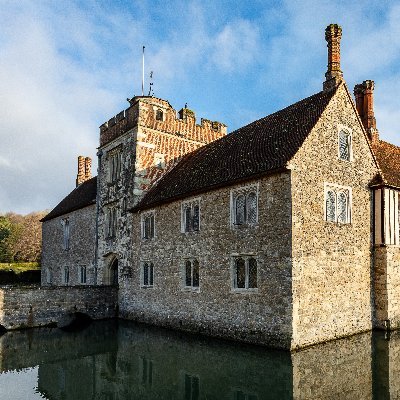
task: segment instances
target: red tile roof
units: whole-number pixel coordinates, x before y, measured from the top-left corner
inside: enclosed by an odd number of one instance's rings
[[[383,176],[383,182],[391,186],[400,187],[400,147],[381,140],[377,142],[373,142],[372,147]]]
[[[149,208],[160,204],[212,189],[271,172],[284,169],[287,163],[295,154],[319,119],[321,115],[336,91],[323,91],[300,101],[286,108],[247,125],[218,140],[211,143],[183,157],[174,168],[163,176],[156,185],[151,188],[133,211]]]
[[[68,213],[82,208],[96,203],[97,183],[97,177],[94,177],[82,183],[82,184],[77,187],[67,196],[48,214],[40,221],[44,222]]]

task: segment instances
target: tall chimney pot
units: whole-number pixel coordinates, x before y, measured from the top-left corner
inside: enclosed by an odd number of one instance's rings
[[[325,33],[325,38],[327,42],[328,52],[328,68],[325,74],[326,79],[323,86],[324,90],[329,90],[334,88],[338,86],[343,79],[343,74],[340,68],[340,42],[342,35],[342,29],[339,25],[335,24],[331,24],[326,27]]]

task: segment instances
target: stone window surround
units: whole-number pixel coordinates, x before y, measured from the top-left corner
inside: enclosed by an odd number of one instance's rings
[[[202,398],[201,393],[201,381],[200,376],[188,372],[184,370],[180,370],[180,378],[182,390],[183,392],[188,394],[189,396],[185,398],[187,399],[197,399]]]
[[[348,162],[352,162],[353,160],[353,139],[353,132],[352,128],[342,124],[337,124],[337,143],[338,159],[341,161]],[[349,135],[349,153],[350,157],[349,160],[348,160],[341,158],[340,153],[340,133],[343,131]]]
[[[197,198],[193,198],[186,200],[182,201],[181,206],[181,233],[190,234],[196,234],[200,232],[201,228],[201,197],[195,197]],[[185,209],[190,205],[192,212],[195,205],[196,206],[197,204],[199,212],[198,219],[198,229],[196,230],[191,229],[191,230],[186,231],[186,216]]]
[[[328,223],[331,223],[339,225],[347,225],[352,223],[352,188],[348,186],[345,186],[327,182],[324,182],[324,221]],[[327,211],[326,207],[327,199],[327,192],[331,189],[335,191],[347,191],[348,193],[347,212],[347,218],[346,222],[330,221],[327,220]],[[337,211],[336,213],[336,220],[337,218]]]
[[[151,210],[145,211],[141,213],[141,239],[144,240],[149,240],[156,239],[156,231],[155,208]],[[152,216],[153,218],[153,235],[148,237],[146,237],[145,224],[146,218]]]
[[[200,264],[197,257],[186,257],[181,264],[181,278],[182,290],[184,291],[195,292],[199,293],[200,291]],[[186,264],[189,260],[191,263],[191,273],[192,275],[191,280],[193,284],[193,263],[195,260],[198,264],[199,270],[199,284],[196,288],[196,286],[187,286],[186,283]]]
[[[154,286],[154,263],[148,260],[144,260],[140,261],[140,287],[144,289],[153,288]],[[145,265],[152,266],[152,280],[151,284],[145,284],[144,281],[144,271]]]
[[[253,252],[243,252],[241,253],[233,253],[230,255],[231,261],[231,293],[252,294],[258,294],[259,273],[260,261],[257,255],[257,253]],[[257,288],[239,288],[235,287],[236,273],[236,260],[239,258],[244,258],[246,265],[246,271],[248,271],[248,261],[251,258],[255,259],[257,266]],[[248,272],[246,274],[246,281],[248,281]]]
[[[108,239],[113,239],[115,238],[117,234],[118,222],[118,207],[116,203],[111,204],[113,205],[109,205],[106,207],[105,224],[105,238]]]
[[[119,179],[121,175],[122,165],[122,144],[120,144],[107,151],[106,155],[107,163],[107,183],[112,184],[116,183]]]
[[[61,277],[61,281],[63,285],[68,285],[70,281],[70,270],[69,266],[65,265],[62,269],[61,272],[62,276]]]
[[[86,285],[87,283],[87,269],[86,265],[80,265],[78,266],[78,270],[79,284],[82,285]]]
[[[52,270],[50,268],[46,268],[45,272],[46,284],[47,284],[51,285],[52,283]]]
[[[230,190],[230,224],[232,229],[240,229],[246,227],[252,227],[258,225],[259,211],[258,202],[259,204],[259,190],[260,182],[255,183],[247,184]],[[236,197],[241,194],[245,196],[254,191],[256,195],[256,222],[253,224],[245,222],[244,224],[236,224],[235,221],[236,217],[235,202]]]
[[[66,251],[70,250],[70,221],[68,217],[61,219],[61,223],[63,234],[63,242],[62,244],[63,250],[67,250]]]
[[[154,117],[156,121],[157,119],[157,111],[162,111],[162,120],[159,120],[157,121],[164,122],[166,119],[167,108],[165,106],[161,105],[153,105],[152,108],[153,106]]]

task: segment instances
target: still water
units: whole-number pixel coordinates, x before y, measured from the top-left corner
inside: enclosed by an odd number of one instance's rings
[[[87,328],[79,332],[66,332],[53,328],[9,332],[0,337],[0,400],[34,400],[38,399],[65,400],[119,400],[148,399],[217,400],[310,399],[400,399],[400,333],[395,333],[389,338],[382,333],[368,333],[310,348],[294,353],[273,350],[198,337],[128,322],[104,321],[93,323]]]

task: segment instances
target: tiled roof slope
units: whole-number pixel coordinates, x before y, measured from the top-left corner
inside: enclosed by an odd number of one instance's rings
[[[96,203],[97,183],[97,177],[94,177],[82,183],[82,184],[77,187],[67,196],[48,214],[41,220],[43,222],[65,214],[82,208]]]
[[[371,144],[376,157],[379,166],[382,172],[385,183],[393,186],[400,187],[400,147],[381,140],[377,142]]]
[[[323,91],[300,101],[286,108],[247,125],[218,140],[211,143],[183,157],[172,170],[164,175],[156,185],[149,190],[133,211],[147,208],[166,202],[256,176],[265,173],[284,168],[288,162],[298,150],[318,120],[336,91]]]

